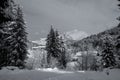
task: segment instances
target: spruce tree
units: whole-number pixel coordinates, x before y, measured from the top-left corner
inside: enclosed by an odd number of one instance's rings
[[[57,61],[56,60],[57,64],[55,62],[56,67],[63,68],[66,66],[66,60],[64,59],[66,59],[65,55],[66,57],[65,53],[65,49],[64,44],[62,40],[62,38],[60,38],[60,36],[57,30],[55,31],[52,27],[51,25],[51,29],[50,32],[47,37],[46,49],[47,51],[47,59],[49,66],[52,61],[52,58],[55,58]]]
[[[59,44],[60,54],[59,52],[60,56],[58,61],[59,63],[59,67],[63,69],[66,68],[67,60],[66,50],[64,41],[63,40],[61,36],[59,39]]]
[[[28,43],[27,39],[27,35],[25,22],[23,18],[23,13],[20,7],[18,5],[18,15],[17,13],[18,17],[16,21],[17,23],[17,28],[18,26],[17,31],[15,30],[17,32],[16,35],[16,39],[18,44],[16,48],[19,55],[18,60],[19,58],[17,65],[20,66],[24,66],[24,62],[27,57],[28,52],[27,51],[27,41]],[[20,59],[20,63],[19,61]],[[21,64],[21,62],[22,62],[22,63]]]
[[[5,39],[8,38],[11,34],[9,30],[12,29],[10,27],[13,23],[13,22],[16,18],[15,12],[15,8],[16,6],[12,0],[0,0],[0,67],[9,65],[10,61],[9,58],[10,60],[9,54],[10,56],[10,51],[9,46],[8,48],[9,42]]]
[[[120,60],[120,34],[118,34],[116,44],[116,48],[117,52],[118,60]],[[119,10],[120,8],[120,3],[118,4]],[[118,21],[120,21],[120,17],[118,17]],[[119,22],[118,27],[120,27],[120,23]],[[117,1],[119,1],[120,2],[120,0]]]
[[[26,29],[25,24],[23,17],[23,13],[20,7],[18,5],[17,12],[17,17],[15,21],[15,22],[16,23],[11,26],[13,27],[11,31],[11,35],[12,35],[9,40],[10,45],[11,49],[10,47],[11,51],[11,56],[12,62],[11,62],[13,66],[23,67],[24,65],[24,60],[26,59],[27,53],[27,34],[25,30]]]
[[[110,67],[114,67],[116,64],[116,62],[114,54],[114,50],[113,41],[111,37],[107,35],[106,35],[103,40],[103,48],[101,56],[102,58],[101,59],[103,67],[107,68]]]
[[[53,28],[52,27],[51,25],[51,29],[47,37],[46,42],[47,42],[46,45],[47,55],[47,59],[48,65],[50,65],[50,61],[52,56],[54,56],[52,55],[56,53],[54,53],[54,49],[55,37],[55,33]]]
[[[22,11],[19,6],[18,6],[13,2],[15,1],[9,0],[1,0],[0,3],[0,16],[1,14],[0,19],[0,67],[7,66],[23,66],[24,61],[26,57],[27,51],[27,44],[26,46],[27,39],[25,29],[25,25],[23,17]]]
[[[118,60],[120,60],[120,35],[117,36],[116,47]]]

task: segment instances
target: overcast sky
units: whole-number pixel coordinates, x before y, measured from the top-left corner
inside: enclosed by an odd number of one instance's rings
[[[27,30],[29,34],[28,37],[30,40],[34,40],[39,39],[42,37],[46,37],[46,33],[47,35],[50,28],[50,25],[52,25],[61,32],[65,32],[70,31],[77,29],[81,31],[84,31],[88,33],[89,34],[93,34],[98,33],[112,27],[117,25],[118,21],[117,23],[116,17],[120,16],[119,15],[119,11],[117,5],[117,0],[17,0],[17,4],[18,2],[22,7],[23,5],[23,10],[26,22],[27,22]]]

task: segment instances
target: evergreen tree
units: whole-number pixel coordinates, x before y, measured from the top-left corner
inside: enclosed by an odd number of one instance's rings
[[[20,6],[15,5],[14,1],[10,0],[1,0],[0,3],[0,16],[1,14],[0,19],[0,67],[5,66],[23,66],[23,63],[26,57],[27,51],[27,47],[26,43],[27,41],[25,29],[25,24],[23,18],[22,12],[20,8],[18,7]]]
[[[118,35],[116,43],[116,47],[118,60],[120,60],[120,35]]]
[[[54,51],[55,45],[54,47],[55,39],[55,33],[53,28],[52,27],[51,25],[51,29],[47,37],[46,41],[47,41],[46,45],[47,55],[47,60],[48,64],[50,64],[50,60],[53,55],[54,54],[55,54]],[[54,55],[54,56],[55,56],[55,55]]]
[[[9,59],[10,51],[8,45],[9,45],[8,41],[4,40],[9,37],[11,33],[10,32],[9,30],[12,29],[9,27],[13,24],[13,20],[14,21],[16,17],[15,12],[16,14],[15,9],[16,6],[12,0],[0,0],[0,67],[9,65],[10,60]]]
[[[26,29],[25,24],[23,17],[23,14],[21,9],[18,5],[17,12],[17,17],[15,21],[15,24],[12,25],[12,29],[10,30],[11,34],[10,37],[7,38],[7,42],[8,40],[10,44],[9,46],[10,46],[11,53],[10,51],[11,55],[11,61],[12,59],[11,65],[21,67],[25,66],[24,65],[24,60],[26,59],[27,53],[27,33],[25,31],[25,27]]]
[[[16,33],[16,37],[15,35],[16,41],[17,42],[12,45],[16,44],[17,45],[13,47],[15,47],[18,54],[18,59],[16,65],[19,66],[24,66],[24,62],[27,57],[28,52],[27,51],[27,34],[26,29],[25,22],[23,18],[23,13],[20,7],[18,5],[17,15],[17,19],[16,20],[17,26],[14,30]]]
[[[59,38],[59,42],[60,48],[59,46],[60,52],[60,56],[58,62],[59,60],[59,67],[62,68],[66,68],[67,60],[66,50],[64,41],[63,41],[62,37]]]
[[[56,61],[57,59],[56,63],[57,61],[57,65],[55,62],[55,64],[57,67],[62,68],[66,66],[66,60],[65,62],[66,57],[65,59],[66,54],[65,56],[65,51],[64,42],[63,44],[62,37],[61,39],[59,34],[57,30],[56,32],[52,27],[51,25],[51,29],[50,32],[47,37],[46,49],[47,51],[47,60],[49,65],[54,57]]]
[[[101,56],[102,58],[101,59],[103,67],[108,68],[108,67],[112,67],[116,65],[116,62],[114,54],[114,50],[113,41],[111,37],[107,35],[107,36],[104,37],[103,42],[103,48]]]
[[[117,55],[119,60],[120,60],[120,34],[118,34],[116,44]],[[120,3],[118,4],[119,10],[120,8]],[[117,19],[120,21],[120,17]],[[118,27],[120,27],[120,23],[119,23]],[[119,1],[120,2],[120,0],[117,1]]]

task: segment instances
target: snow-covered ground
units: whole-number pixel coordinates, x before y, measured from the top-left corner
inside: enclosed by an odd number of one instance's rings
[[[1,70],[0,71],[0,80],[120,80],[120,70],[118,69],[116,69],[110,70],[110,74],[108,76],[105,72],[105,71],[101,72],[97,71],[99,72],[91,71],[78,71],[74,72],[66,71],[61,71],[56,68],[55,69],[47,68],[49,69],[44,69],[28,70],[20,70],[16,69],[12,71],[5,68]]]

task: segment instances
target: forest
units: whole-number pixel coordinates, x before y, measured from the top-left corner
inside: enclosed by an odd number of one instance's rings
[[[46,38],[42,38],[38,41],[34,41],[28,40],[27,35],[28,35],[26,23],[24,17],[24,13],[21,6],[20,5],[15,3],[14,0],[0,0],[0,68],[1,70],[5,68],[6,67],[13,66],[9,69],[14,71],[15,67],[21,70],[26,70],[47,69],[56,69],[64,71],[104,71],[104,69],[120,69],[120,23],[112,28],[96,34],[92,35],[90,35],[82,39],[78,40],[74,40],[67,35],[65,34],[61,34],[61,33],[56,27],[52,25],[48,26],[50,27],[49,33],[48,31]],[[120,0],[118,0],[118,6],[120,9]],[[117,20],[120,21],[120,17],[118,17]],[[109,73],[106,74],[109,75]]]

